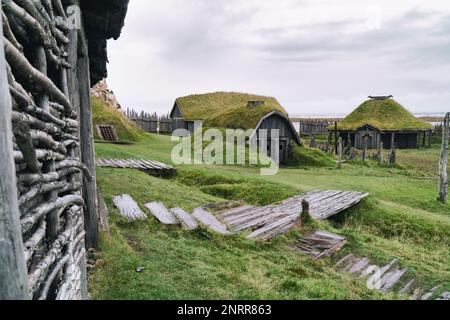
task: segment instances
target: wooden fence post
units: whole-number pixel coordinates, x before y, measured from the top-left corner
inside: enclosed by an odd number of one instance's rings
[[[363,140],[363,149],[361,159],[362,161],[366,161],[367,160],[368,152],[368,148],[367,137],[364,137]]]
[[[335,152],[337,155],[338,151],[338,124],[336,120],[335,123],[335,129],[334,133],[335,139]]]
[[[85,201],[85,213],[86,245],[87,249],[94,248],[98,245],[98,230],[99,226],[98,205],[97,191],[95,169],[95,157],[93,133],[93,125],[90,95],[90,82],[89,59],[87,55],[87,44],[82,42],[82,55],[78,58],[77,69],[77,77],[79,81],[80,111],[80,122],[81,140],[80,142],[82,161],[87,167],[94,178],[91,182],[85,177],[83,177],[83,197]]]
[[[11,100],[7,80],[3,40],[3,35],[0,39],[0,151],[0,300],[19,300],[30,299],[28,292],[28,280],[24,254],[24,249],[19,218],[20,217],[16,184],[15,166],[13,156],[11,113]],[[0,34],[3,34],[2,25],[0,16]]]
[[[448,198],[448,175],[447,171],[449,152],[449,142],[450,128],[449,130],[450,122],[450,113],[447,113],[442,131],[442,144],[439,171],[439,201],[446,205]]]
[[[378,154],[378,159],[380,164],[383,165],[384,163],[384,145],[383,141],[380,141],[379,145]]]
[[[343,150],[343,141],[342,137],[339,137],[338,142],[338,167],[341,168],[342,166]]]

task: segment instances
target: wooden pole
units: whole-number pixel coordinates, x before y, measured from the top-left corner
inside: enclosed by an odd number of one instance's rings
[[[442,132],[443,137],[442,138],[442,144],[440,161],[439,166],[439,201],[444,204],[446,204],[448,200],[448,175],[447,171],[449,152],[449,139],[450,131],[449,127],[450,123],[450,112],[446,115]]]
[[[98,231],[99,223],[98,208],[97,189],[95,175],[95,158],[93,132],[93,125],[90,96],[90,83],[89,60],[86,49],[83,56],[79,57],[77,67],[77,75],[79,82],[80,110],[80,122],[81,138],[80,142],[82,161],[90,171],[95,178],[90,181],[84,177],[83,180],[83,192],[85,203],[85,213],[86,243],[87,249],[97,247],[98,241]],[[87,44],[83,44],[84,49]]]
[[[378,159],[380,164],[383,165],[384,163],[384,145],[383,141],[380,141],[378,151]]]
[[[368,141],[367,137],[364,137],[363,140],[363,150],[362,155],[361,157],[362,161],[366,161],[367,160],[368,150],[368,146],[367,139]]]
[[[337,155],[338,151],[338,124],[336,120],[335,123],[335,129],[334,133],[335,137],[335,152]]]
[[[343,150],[343,141],[342,137],[339,137],[338,142],[338,167],[341,168],[342,166]]]
[[[24,249],[19,218],[20,217],[16,184],[15,166],[13,156],[11,113],[11,99],[8,87],[5,60],[3,48],[3,37],[0,37],[0,144],[0,300],[19,300],[29,299],[27,279],[27,271],[24,254]],[[3,19],[0,14],[0,34],[3,34],[1,19]]]

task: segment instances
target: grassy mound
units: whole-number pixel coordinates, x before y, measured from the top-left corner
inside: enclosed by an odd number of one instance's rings
[[[336,164],[334,160],[330,156],[318,149],[307,148],[291,144],[289,149],[287,162],[287,166],[292,167],[304,166],[325,167],[333,166]]]
[[[186,120],[202,120],[212,116],[219,116],[232,110],[246,107],[249,101],[264,101],[264,107],[269,109],[269,112],[273,110],[277,110],[285,114],[288,114],[286,112],[280,104],[275,98],[243,93],[227,92],[217,92],[208,94],[194,95],[178,98],[176,101]]]
[[[355,130],[365,125],[370,125],[382,130],[395,130],[418,129],[432,129],[432,125],[418,119],[395,100],[388,99],[386,100],[369,100],[365,102],[342,121],[338,123],[338,128],[342,130]]]
[[[266,205],[278,202],[295,195],[300,192],[295,188],[278,183],[267,182],[261,179],[242,177],[238,175],[228,175],[206,172],[200,169],[195,168],[193,169],[179,171],[175,179],[179,182],[190,187],[196,187],[204,193],[217,197],[229,200],[243,200],[247,203],[254,205]]]
[[[94,126],[99,125],[112,125],[115,127],[119,140],[125,142],[133,142],[138,141],[145,135],[144,131],[139,128],[129,121],[125,115],[119,110],[113,108],[109,106],[104,102],[98,98],[92,97],[91,102],[92,107],[93,119]],[[100,139],[96,129],[94,127],[94,139]]]

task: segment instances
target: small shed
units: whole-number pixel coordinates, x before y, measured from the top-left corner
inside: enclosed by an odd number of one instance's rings
[[[366,146],[370,149],[376,149],[382,141],[385,148],[391,148],[394,144],[396,148],[405,149],[418,148],[430,143],[433,126],[417,118],[390,96],[370,96],[368,100],[361,105],[342,121],[338,122],[338,133],[342,138],[345,144],[360,149]],[[334,131],[334,127],[329,129]]]
[[[202,120],[204,127],[214,128],[241,129],[245,130],[252,129],[255,131],[251,138],[255,138],[259,140],[263,129],[269,130],[274,129],[278,129],[280,134],[280,163],[284,163],[287,159],[289,146],[291,142],[301,145],[301,141],[286,111],[275,98],[243,93],[227,92],[218,92],[209,94],[193,95],[176,99],[174,106],[170,114],[173,130],[180,129],[185,129],[192,133],[194,129],[194,123]],[[267,140],[268,155],[270,155],[271,145],[271,139],[268,135]]]

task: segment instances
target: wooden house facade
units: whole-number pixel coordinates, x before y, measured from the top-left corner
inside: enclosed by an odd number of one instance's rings
[[[432,125],[415,118],[411,113],[393,99],[390,95],[385,97],[372,97],[361,105],[355,111],[342,121],[338,122],[338,133],[342,138],[345,145],[351,146],[360,149],[367,147],[369,149],[376,149],[383,143],[384,148],[391,148],[394,146],[401,149],[406,149],[417,148],[431,144],[432,129]],[[334,127],[330,127],[330,131],[334,131]]]
[[[288,150],[291,142],[301,146],[301,140],[286,112],[275,98],[259,96],[241,93],[226,93],[221,92],[217,93],[190,96],[177,99],[171,112],[170,117],[172,121],[172,130],[183,129],[193,133],[197,124],[202,123],[203,127],[214,128],[241,129],[245,130],[252,129],[253,133],[250,139],[256,139],[259,141],[262,135],[260,130],[268,130],[267,139],[267,152],[270,157],[272,147],[271,142],[270,130],[275,129],[279,130],[280,154],[280,163],[286,162],[288,154]]]

